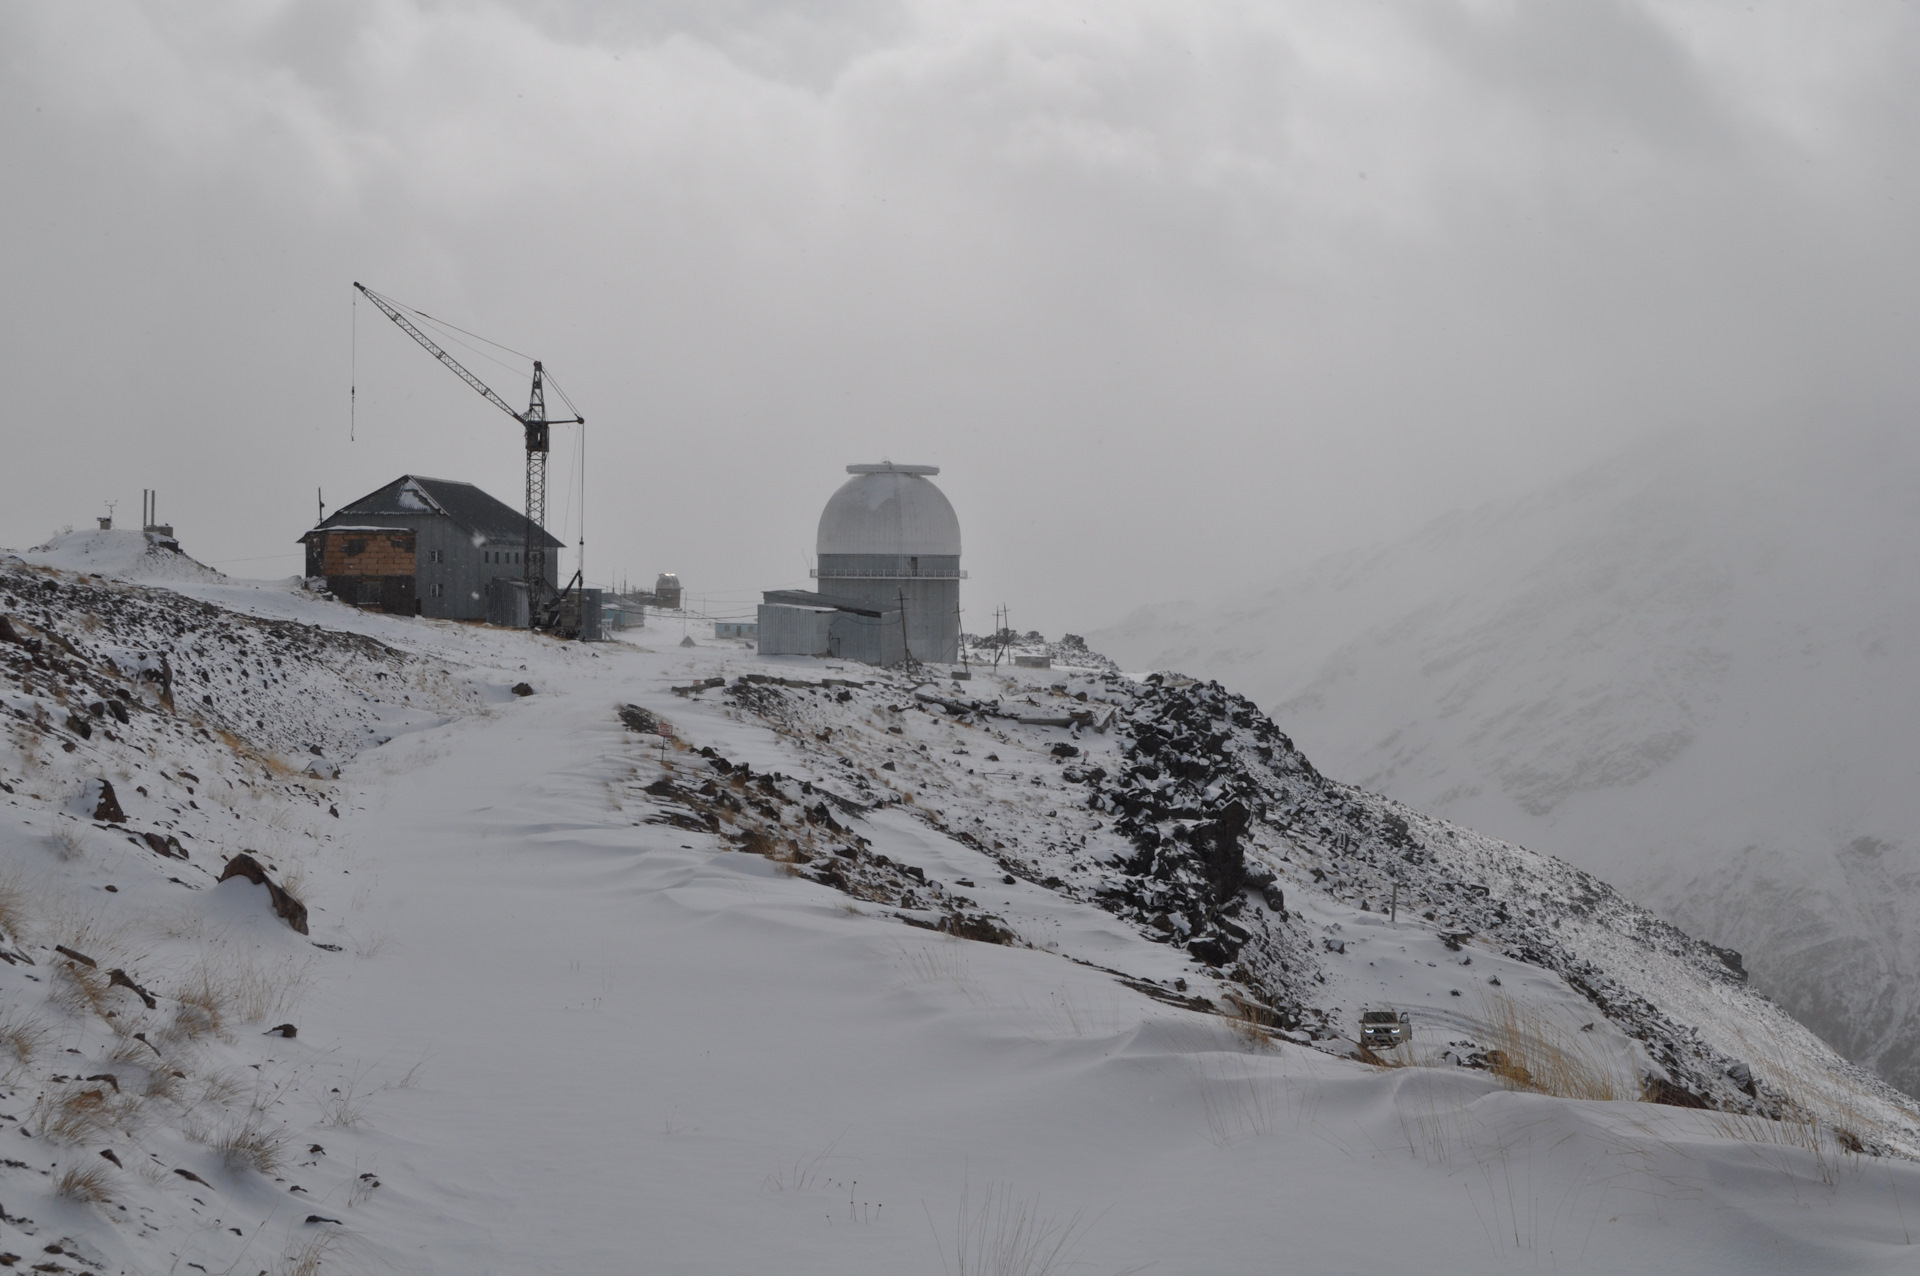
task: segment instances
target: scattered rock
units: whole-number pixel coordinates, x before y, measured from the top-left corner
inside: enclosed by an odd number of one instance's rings
[[[271,879],[262,865],[248,853],[242,852],[233,856],[227,863],[217,880],[222,882],[234,877],[242,877],[269,890],[274,910],[281,917],[297,932],[304,935],[309,933],[306,906]]]
[[[1745,969],[1742,954],[1735,950],[1703,942],[1704,947],[1716,957],[1739,982],[1746,982],[1749,974]]]
[[[1749,1066],[1741,1061],[1736,1061],[1724,1068],[1724,1074],[1739,1089],[1750,1097],[1756,1096],[1755,1085]]]
[[[123,824],[127,818],[118,800],[114,789],[110,781],[102,778],[91,782],[89,787],[98,784],[98,792],[93,805],[92,818],[97,821],[114,824]]]
[[[622,704],[617,713],[625,727],[639,733],[648,735],[657,734],[660,723],[658,717],[649,711],[631,704]]]
[[[188,854],[178,838],[171,834],[163,835],[156,832],[143,832],[140,836],[154,853],[166,858],[188,859]]]
[[[109,986],[125,987],[137,995],[149,1009],[157,1008],[156,999],[145,989],[129,977],[122,968],[114,968],[109,971]]]
[[[1660,1076],[1648,1076],[1643,1083],[1643,1096],[1647,1102],[1685,1108],[1707,1109],[1711,1106],[1705,1098]]]

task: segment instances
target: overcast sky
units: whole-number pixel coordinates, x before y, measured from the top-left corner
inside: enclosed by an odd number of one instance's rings
[[[854,460],[934,463],[963,523],[969,628],[1005,601],[1020,628],[1091,630],[1144,600],[1205,595],[1559,473],[1650,431],[1910,414],[1919,398],[1920,8],[1911,4],[1415,3],[754,3],[749,0],[584,4],[20,0],[0,8],[0,133],[5,179],[0,371],[8,401],[0,542],[20,549],[156,488],[188,551],[237,575],[289,575],[319,487],[334,506],[407,471],[473,481],[520,504],[520,432],[365,304],[353,339],[353,279],[544,360],[589,419],[585,491],[588,574],[677,572],[719,610],[744,610],[757,589],[805,582],[818,511]],[[551,518],[577,537],[574,434],[557,438]],[[525,402],[526,369],[473,361],[505,398]]]

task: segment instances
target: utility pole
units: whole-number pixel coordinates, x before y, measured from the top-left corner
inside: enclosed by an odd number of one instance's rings
[[[904,662],[910,672],[913,668],[915,663],[911,653],[908,635],[908,619],[907,606],[903,589],[898,589],[897,594],[901,619]]]

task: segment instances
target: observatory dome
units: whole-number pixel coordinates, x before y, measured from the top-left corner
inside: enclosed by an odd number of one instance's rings
[[[953,506],[928,477],[939,472],[939,467],[882,463],[847,466],[852,477],[831,496],[819,520],[816,553],[823,559],[834,555],[957,556],[961,553],[960,527]]]

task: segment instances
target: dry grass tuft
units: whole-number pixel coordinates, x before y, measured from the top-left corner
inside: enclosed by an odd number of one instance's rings
[[[258,1022],[289,1009],[306,983],[310,968],[309,963],[290,957],[265,961],[242,957],[203,955],[186,977],[174,996],[178,1004],[169,1035],[176,1039],[196,1040],[206,1036],[223,1036],[231,1024]]]
[[[944,1245],[942,1249],[943,1270],[957,1271],[957,1276],[1046,1276],[1066,1270],[1072,1252],[1093,1224],[1078,1210],[1063,1221],[1040,1213],[1038,1198],[1017,1199],[1009,1186],[989,1184],[978,1209],[970,1208],[968,1187],[963,1186],[956,1217],[955,1268],[947,1269]]]
[[[26,933],[32,908],[33,895],[19,870],[10,869],[0,872],[0,929],[9,939],[19,941]]]
[[[54,964],[51,996],[55,1003],[76,1014],[90,1013],[103,1019],[111,1019],[116,1011],[116,1003],[108,976],[97,968],[87,966],[63,957]]]
[[[1570,1099],[1608,1101],[1640,1098],[1639,1088],[1621,1073],[1617,1064],[1593,1044],[1561,1028],[1538,1009],[1501,994],[1493,994],[1484,1002],[1482,1036],[1493,1073],[1510,1087]]]
[[[368,1085],[364,1074],[357,1074],[348,1080],[344,1088],[334,1087],[321,1100],[321,1125],[345,1129],[357,1128],[363,1123],[368,1108],[375,1097],[386,1088]]]
[[[104,1204],[110,1200],[111,1174],[104,1164],[68,1167],[55,1181],[54,1189],[56,1196],[89,1204]]]
[[[177,1100],[183,1075],[177,1070],[164,1067],[160,1067],[150,1071],[148,1079],[141,1092],[144,1098],[169,1102]]]
[[[130,1130],[136,1123],[144,1103],[139,1096],[118,1093],[106,1083],[74,1083],[61,1089],[44,1092],[31,1108],[30,1118],[37,1133],[54,1141],[73,1144],[88,1141],[111,1129]]]
[[[265,1128],[257,1112],[250,1114],[245,1121],[229,1127],[210,1140],[208,1145],[221,1156],[223,1163],[229,1170],[250,1169],[262,1175],[271,1175],[284,1164],[287,1135],[284,1130]]]
[[[50,841],[57,856],[64,861],[76,860],[84,854],[84,842],[75,830],[67,825],[62,825],[50,835]]]
[[[324,1260],[339,1246],[336,1233],[328,1232],[304,1240],[289,1250],[274,1267],[272,1276],[317,1276],[321,1272]]]
[[[0,1010],[0,1084],[14,1084],[44,1046],[51,1033],[43,1022],[18,1006],[9,1006]]]
[[[243,737],[223,728],[215,728],[215,734],[239,760],[252,763],[264,769],[273,779],[284,780],[296,774],[297,769],[275,754],[259,748]]]
[[[1278,1015],[1272,1008],[1229,989],[1225,996],[1228,1007],[1224,1017],[1230,1030],[1238,1040],[1253,1048],[1263,1049],[1272,1042],[1274,1031],[1280,1027]]]

